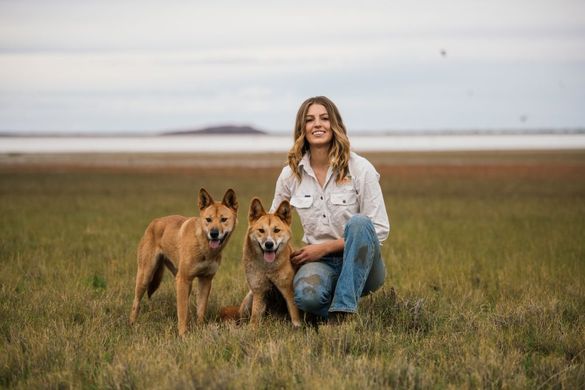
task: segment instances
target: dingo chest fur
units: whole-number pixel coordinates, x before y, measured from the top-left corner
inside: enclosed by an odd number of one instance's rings
[[[154,219],[148,226],[138,246],[137,261],[138,265],[136,279],[135,296],[130,317],[131,325],[135,322],[139,311],[140,301],[147,290],[149,297],[156,291],[161,281],[166,266],[176,278],[178,329],[180,335],[185,335],[188,323],[188,305],[193,279],[198,278],[197,301],[197,323],[203,322],[207,306],[212,280],[221,262],[221,252],[226,245],[236,225],[238,204],[233,190],[227,190],[221,202],[214,201],[207,191],[202,188],[199,193],[199,205],[200,216],[191,218],[175,215]]]

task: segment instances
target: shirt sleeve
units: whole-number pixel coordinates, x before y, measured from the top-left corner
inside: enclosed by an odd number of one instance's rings
[[[281,173],[278,178],[276,183],[275,192],[272,204],[269,212],[274,213],[278,207],[283,200],[287,200],[290,201],[291,196],[291,192],[290,181],[292,173],[289,167],[287,166],[282,169]]]
[[[379,182],[380,176],[372,165],[366,160],[364,165],[364,169],[361,175],[359,185],[359,198],[360,213],[369,217],[373,222],[377,237],[381,243],[387,239],[390,231],[390,225],[388,215],[386,209],[382,191]]]

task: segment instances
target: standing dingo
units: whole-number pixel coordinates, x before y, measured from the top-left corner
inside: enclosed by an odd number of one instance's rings
[[[221,253],[235,227],[238,205],[234,191],[230,188],[226,191],[222,202],[215,202],[206,190],[201,188],[198,201],[200,216],[188,218],[183,216],[175,215],[154,219],[148,226],[140,242],[138,249],[138,266],[136,278],[135,296],[130,317],[130,324],[134,323],[137,317],[141,299],[147,290],[149,298],[159,286],[166,266],[175,275],[177,299],[178,331],[180,335],[184,335],[187,329],[189,298],[194,277],[198,277],[197,306],[197,322],[202,324],[206,311],[212,280],[219,267],[221,260]]]

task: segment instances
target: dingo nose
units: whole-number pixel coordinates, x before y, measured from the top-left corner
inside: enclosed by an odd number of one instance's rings
[[[210,237],[213,239],[217,239],[219,236],[219,230],[217,229],[212,229],[210,232]]]
[[[275,244],[271,241],[267,241],[266,243],[265,241],[265,247],[268,251],[269,250],[273,249],[274,245]]]

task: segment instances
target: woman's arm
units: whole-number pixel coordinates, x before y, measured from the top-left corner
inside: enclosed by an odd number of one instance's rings
[[[365,165],[363,171],[360,176],[358,185],[360,213],[370,218],[374,226],[378,238],[381,244],[388,236],[390,231],[390,225],[380,184],[379,183],[379,176],[372,164],[365,160]]]
[[[291,196],[291,189],[289,183],[292,173],[289,167],[284,167],[276,182],[274,198],[269,212],[274,212],[278,207],[283,200],[290,200]]]
[[[328,254],[343,251],[344,247],[344,239],[340,237],[340,239],[323,242],[323,243],[307,245],[291,254],[291,262],[296,265],[300,265],[306,262],[316,261],[320,259]]]

